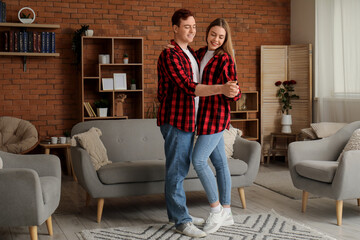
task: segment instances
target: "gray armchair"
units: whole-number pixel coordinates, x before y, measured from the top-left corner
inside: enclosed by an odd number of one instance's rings
[[[32,240],[37,240],[37,227],[46,221],[49,235],[53,235],[51,216],[59,204],[61,188],[61,170],[59,158],[53,155],[38,154],[36,155],[21,155],[3,152],[0,151],[0,156],[3,161],[3,169],[0,169],[0,226],[6,227],[23,226],[29,226],[30,235]]]
[[[289,154],[289,167],[292,180],[295,187],[299,189],[303,190],[302,205],[302,212],[305,212],[309,192],[316,195],[337,200],[336,202],[337,225],[342,225],[342,218],[343,200],[350,199],[356,199],[360,207],[360,189],[358,185],[360,181],[360,176],[358,172],[360,168],[360,151],[358,150],[345,152],[341,162],[336,161],[354,131],[360,127],[360,120],[347,125],[332,136],[319,140],[310,141],[294,142],[289,145],[288,156]]]

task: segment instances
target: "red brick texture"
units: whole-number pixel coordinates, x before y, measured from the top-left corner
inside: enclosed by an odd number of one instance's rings
[[[88,24],[94,31],[94,35],[107,36],[121,36],[144,37],[144,62],[145,114],[151,106],[157,91],[157,75],[156,66],[158,57],[163,47],[173,36],[171,29],[171,17],[174,11],[180,8],[188,8],[194,12],[197,24],[197,35],[194,42],[191,46],[196,49],[204,45],[206,27],[214,19],[220,17],[226,18],[230,24],[236,56],[238,77],[241,88],[245,90],[259,90],[260,80],[260,45],[281,45],[290,43],[290,0],[202,0],[180,1],[158,0],[154,1],[96,0],[30,0],[26,1],[14,0],[3,0],[7,5],[7,22],[18,22],[17,13],[24,6],[31,7],[36,13],[35,23],[60,24],[60,29],[55,29],[56,35],[56,51],[60,53],[60,57],[27,57],[27,72],[23,71],[22,57],[0,56],[0,116],[13,116],[31,121],[38,129],[41,138],[56,135],[62,135],[65,130],[69,130],[80,120],[79,111],[81,106],[79,100],[79,90],[80,70],[74,64],[75,58],[71,48],[71,42],[74,31],[84,24]]]

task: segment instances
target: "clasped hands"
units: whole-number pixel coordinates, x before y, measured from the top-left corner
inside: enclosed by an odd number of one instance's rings
[[[221,86],[223,86],[222,89],[224,95],[230,98],[233,98],[238,95],[239,91],[239,86],[237,85],[237,81],[229,81],[225,84]]]

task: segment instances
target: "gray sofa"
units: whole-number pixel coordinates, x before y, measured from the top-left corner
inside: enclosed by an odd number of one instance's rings
[[[114,163],[106,165],[95,171],[90,161],[89,154],[82,148],[77,146],[71,148],[72,159],[75,172],[79,183],[87,192],[87,204],[89,201],[90,197],[98,199],[98,210],[97,221],[100,222],[105,198],[112,198],[126,196],[154,194],[164,193],[165,164],[164,145],[164,141],[155,119],[133,119],[129,120],[102,120],[82,122],[74,126],[71,133],[72,136],[79,133],[85,132],[92,127],[99,128],[102,132],[101,139],[106,148],[109,159]],[[258,172],[261,152],[260,143],[246,140],[238,136],[235,141],[233,159],[229,159],[229,164],[232,177],[232,186],[238,188],[243,207],[246,207],[244,191],[244,187],[251,185],[255,179]],[[189,173],[184,182],[184,187],[186,191],[195,191],[204,190],[193,167],[191,166]]]

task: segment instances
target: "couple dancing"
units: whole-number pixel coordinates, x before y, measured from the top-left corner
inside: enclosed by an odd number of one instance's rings
[[[218,18],[209,25],[206,31],[206,46],[194,52],[188,45],[194,39],[196,32],[196,24],[194,16],[190,10],[180,9],[175,12],[172,17],[172,25],[174,33],[174,39],[170,41],[172,46],[162,51],[158,61],[158,99],[160,103],[157,119],[157,123],[165,141],[166,169],[165,196],[169,221],[175,223],[176,231],[191,237],[204,237],[208,234],[216,232],[221,226],[228,226],[234,223],[230,207],[231,201],[231,179],[224,146],[223,131],[229,128],[230,122],[230,101],[237,101],[240,97],[239,87],[237,83],[236,70],[229,25],[224,19]],[[186,198],[183,186],[183,182],[188,173],[191,161],[206,192],[211,209],[207,220],[190,216],[186,204]],[[207,161],[209,156],[216,170],[216,179]],[[198,137],[194,147],[194,139],[195,131]],[[202,230],[194,225],[204,225]]]

